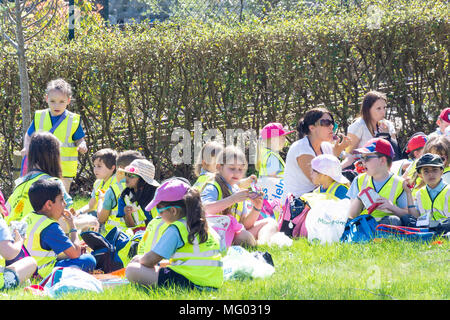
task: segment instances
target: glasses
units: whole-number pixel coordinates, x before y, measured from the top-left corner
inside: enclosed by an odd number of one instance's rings
[[[181,210],[181,207],[179,206],[166,206],[168,207],[159,208],[157,207],[156,209],[159,215],[161,215],[161,213],[168,209],[172,207],[176,208],[180,208]]]
[[[338,127],[337,122],[336,124],[333,120],[327,119],[319,119],[317,123],[321,126],[326,127],[333,126],[333,132],[336,132]]]
[[[362,162],[366,162],[373,158],[380,158],[380,157],[376,155],[372,155],[370,156],[361,156],[360,159]]]
[[[139,178],[139,175],[134,174],[126,172],[125,175],[126,177],[133,178]]]

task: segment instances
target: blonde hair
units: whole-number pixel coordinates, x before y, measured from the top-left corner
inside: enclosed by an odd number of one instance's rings
[[[217,164],[222,165],[227,165],[236,162],[244,165],[245,172],[248,168],[248,164],[245,155],[242,150],[235,146],[231,145],[228,146],[219,153],[216,158],[217,160]],[[222,192],[222,199],[228,197],[232,194],[227,185],[227,183],[223,177],[219,172],[216,172],[214,179],[220,187]],[[231,206],[222,211],[222,214],[226,215],[231,213]]]
[[[47,95],[50,91],[54,90],[58,90],[70,98],[72,97],[72,88],[70,84],[63,79],[59,78],[51,81],[47,84],[46,93]]]
[[[203,160],[208,164],[212,162],[213,158],[217,158],[216,157],[219,153],[223,151],[224,148],[222,144],[216,141],[209,141],[203,146],[201,151],[196,161],[194,168],[194,173],[197,177],[200,176],[202,168],[202,162]]]

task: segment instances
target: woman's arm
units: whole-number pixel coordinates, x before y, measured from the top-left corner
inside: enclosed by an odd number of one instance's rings
[[[303,154],[296,158],[298,165],[304,174],[311,182],[312,184],[312,171],[311,162],[314,157],[311,155]]]
[[[354,149],[356,149],[360,141],[360,138],[355,135],[351,133],[348,133],[347,135],[350,140],[349,144],[346,150],[347,153],[351,153]]]

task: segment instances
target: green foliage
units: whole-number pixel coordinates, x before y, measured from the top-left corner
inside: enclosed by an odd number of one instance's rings
[[[448,71],[449,33],[448,8],[445,1],[388,1],[384,0],[352,5],[349,10],[337,5],[324,5],[301,11],[276,11],[263,17],[250,17],[240,23],[202,22],[189,20],[151,25],[145,24],[106,28],[95,19],[77,32],[75,41],[68,42],[61,32],[59,37],[46,36],[29,45],[29,56],[32,110],[45,108],[44,92],[47,81],[62,76],[72,84],[74,91],[73,111],[81,114],[89,148],[89,156],[102,147],[140,150],[155,163],[157,181],[175,174],[192,178],[190,165],[174,165],[169,157],[176,142],[171,142],[171,132],[178,127],[192,130],[196,120],[200,120],[204,129],[217,128],[225,134],[225,129],[259,129],[270,121],[277,121],[293,128],[307,109],[323,105],[333,111],[343,133],[358,113],[362,97],[370,88],[387,92],[389,100],[388,118],[396,121],[401,143],[411,134],[418,131],[431,132],[440,110],[448,105],[450,98]],[[0,110],[3,120],[0,126],[0,139],[4,146],[0,151],[1,186],[7,195],[11,188],[12,151],[21,149],[19,86],[15,60],[0,47]],[[77,184],[92,176],[92,164],[88,156],[82,156]]]

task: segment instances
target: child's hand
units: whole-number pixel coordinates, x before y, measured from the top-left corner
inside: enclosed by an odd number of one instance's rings
[[[231,195],[232,198],[234,203],[238,203],[248,199],[249,197],[249,193],[250,193],[248,189],[243,189],[245,190],[241,190]]]
[[[250,197],[250,201],[252,202],[254,208],[258,208],[260,209],[262,208],[263,200],[263,196],[261,194],[255,193],[253,194],[255,195],[254,197]]]
[[[74,226],[74,218],[71,213],[70,211],[65,209],[63,212],[62,216],[67,223],[68,223],[70,228],[73,228]]]
[[[85,142],[81,143],[77,148],[77,151],[82,154],[85,154],[88,150]]]
[[[414,186],[410,178],[404,180],[402,185],[405,192],[405,193],[410,194],[412,193],[411,190],[413,187]]]
[[[377,210],[381,210],[385,212],[392,213],[393,213],[394,206],[392,202],[386,198],[380,197],[381,198],[377,199],[376,203],[380,203],[380,204],[377,209]]]
[[[23,244],[24,240],[21,236],[18,230],[16,228],[14,231],[14,241],[15,243],[20,242]]]
[[[135,210],[136,209],[132,206],[128,205],[124,207],[124,211],[125,215],[129,215],[128,216],[132,215],[132,214]]]
[[[21,155],[22,157],[27,156],[28,152],[29,151],[25,148],[24,147],[21,151]]]

